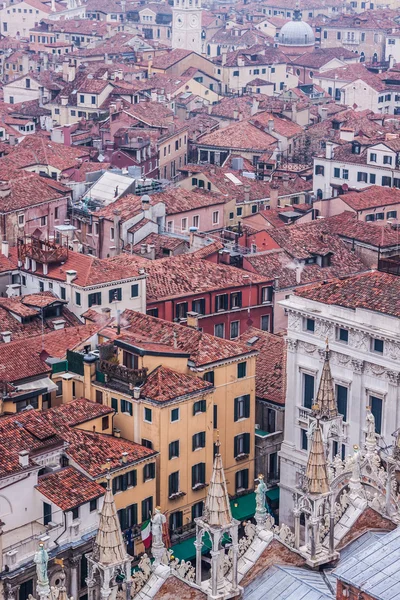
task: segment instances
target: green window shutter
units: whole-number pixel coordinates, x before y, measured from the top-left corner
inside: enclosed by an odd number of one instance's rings
[[[245,397],[245,417],[248,418],[250,417],[250,396],[248,393]]]
[[[116,411],[114,412],[118,412],[118,399],[114,398],[111,398],[111,407]]]
[[[234,420],[235,422],[238,421],[238,416],[239,400],[240,399],[236,398],[234,400]]]

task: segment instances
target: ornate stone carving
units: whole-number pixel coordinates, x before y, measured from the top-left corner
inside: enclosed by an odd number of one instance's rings
[[[386,355],[390,357],[391,359],[398,360],[400,357],[400,345],[397,343],[388,340],[386,341],[385,342],[385,347]]]
[[[367,374],[370,374],[374,376],[382,376],[385,372],[386,371],[385,367],[384,367],[370,363],[365,363],[365,365],[364,369]]]
[[[364,361],[356,359],[351,359],[351,365],[354,372],[360,374],[363,372],[364,366]]]
[[[288,350],[292,352],[295,352],[297,348],[298,342],[297,340],[291,338],[287,338],[287,340],[286,341]]]
[[[301,316],[292,312],[289,312],[288,319],[288,330],[300,331],[301,330],[302,320]]]
[[[317,350],[317,346],[313,344],[306,342],[302,342],[304,341],[300,342],[299,343],[299,347],[303,350],[308,354],[314,354]]]
[[[400,376],[400,374],[397,372],[389,370],[386,370],[385,375],[386,379],[392,384],[394,385],[398,385]]]
[[[142,589],[149,579],[151,574],[151,562],[149,558],[145,552],[142,557],[140,561],[138,566],[138,570],[133,574],[131,582],[131,598],[134,598],[137,593]]]
[[[369,337],[366,333],[355,331],[352,337],[353,341],[353,346],[358,349],[366,351],[370,350],[369,349]]]
[[[282,542],[291,547],[294,547],[295,537],[290,528],[284,523],[283,523],[279,526],[281,527],[276,526],[272,529],[275,534]]]

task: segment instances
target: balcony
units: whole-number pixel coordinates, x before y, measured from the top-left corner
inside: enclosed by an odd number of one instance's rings
[[[33,237],[18,238],[18,259],[22,262],[24,262],[26,258],[33,260],[40,264],[47,264],[65,262],[68,257],[68,246],[64,246],[47,240],[43,240]]]
[[[310,409],[303,407],[298,407],[298,420],[304,423],[308,426],[309,420],[310,415],[311,417],[311,409]]]
[[[100,359],[98,369],[99,372],[105,375],[106,383],[108,379],[115,379],[129,385],[135,387],[141,385],[146,382],[148,370],[147,368],[135,369],[131,369],[119,364],[104,359]]]

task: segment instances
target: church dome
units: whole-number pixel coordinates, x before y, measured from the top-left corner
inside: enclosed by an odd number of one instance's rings
[[[305,22],[301,20],[301,14],[297,9],[294,13],[293,20],[285,24],[280,31],[279,38],[279,45],[290,46],[313,46],[315,42],[314,34],[312,28]]]

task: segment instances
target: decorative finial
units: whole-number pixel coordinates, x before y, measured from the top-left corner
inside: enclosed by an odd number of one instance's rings
[[[314,403],[311,408],[313,416],[317,418],[318,419],[321,417],[320,412],[320,407],[318,403]]]

